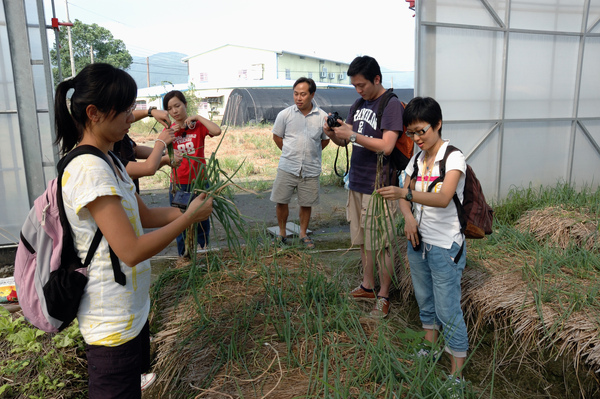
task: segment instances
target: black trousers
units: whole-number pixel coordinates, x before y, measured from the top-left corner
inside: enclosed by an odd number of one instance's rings
[[[147,372],[150,367],[150,344],[149,325],[148,320],[139,335],[135,338],[121,345],[114,347],[91,345],[86,345],[86,352],[88,364],[89,384],[89,399],[125,398],[130,399],[141,399],[141,374]]]

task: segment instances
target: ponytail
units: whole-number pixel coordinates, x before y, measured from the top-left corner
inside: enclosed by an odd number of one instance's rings
[[[82,130],[78,129],[74,120],[68,107],[67,95],[69,91],[75,87],[75,78],[61,82],[57,87],[55,98],[55,120],[56,134],[55,145],[60,145],[60,152],[61,156],[66,155],[82,138]]]
[[[83,139],[84,131],[89,122],[87,115],[87,106],[93,105],[108,117],[113,117],[129,108],[135,100],[137,95],[137,85],[131,76],[126,72],[104,63],[89,64],[72,79],[62,82],[57,86],[55,100],[56,145],[60,146],[61,155],[65,155]],[[70,98],[66,97],[70,94]]]

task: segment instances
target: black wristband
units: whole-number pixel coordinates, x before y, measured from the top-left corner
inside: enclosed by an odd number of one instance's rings
[[[153,116],[151,114],[152,110],[157,109],[157,107],[153,106],[152,106],[148,108],[148,117],[149,117]]]

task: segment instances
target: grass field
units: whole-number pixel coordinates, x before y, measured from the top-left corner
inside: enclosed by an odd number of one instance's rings
[[[281,152],[272,140],[272,125],[262,126],[232,127],[225,130],[222,136],[206,139],[205,146],[205,156],[208,158],[220,144],[217,155],[221,168],[226,172],[231,174],[239,168],[234,180],[243,187],[252,189],[256,191],[264,191],[270,189],[275,176]],[[324,150],[322,154],[322,173],[320,179],[322,185],[343,185],[342,179],[335,174],[333,169],[338,147],[331,142]],[[153,145],[153,141],[156,135],[151,129],[149,121],[143,125],[135,126],[144,122],[137,122],[131,130],[130,136],[139,144]],[[168,179],[169,167],[163,167],[155,176],[141,179],[141,189],[168,188]],[[346,154],[343,148],[339,151],[338,168],[338,173],[343,175],[346,165]]]

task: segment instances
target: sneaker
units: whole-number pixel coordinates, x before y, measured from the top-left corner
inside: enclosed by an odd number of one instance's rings
[[[421,345],[420,344],[419,349],[416,353],[409,355],[410,358],[415,359],[429,359],[433,361],[438,361],[441,356],[442,352],[439,350],[435,350],[431,349],[431,347],[425,345]]]
[[[366,291],[362,285],[363,284],[361,284],[350,292],[350,296],[352,296],[355,300],[360,301],[369,301],[377,298],[376,297],[374,290],[368,291]]]
[[[141,390],[143,391],[146,389],[155,382],[156,378],[156,374],[154,373],[147,373],[141,375]]]
[[[377,318],[384,318],[388,316],[390,304],[388,300],[382,297],[377,297],[377,300],[374,308],[370,313],[371,316]]]
[[[449,399],[460,399],[464,398],[466,387],[466,381],[462,378],[456,377],[452,375],[448,375],[448,391],[447,389]]]

